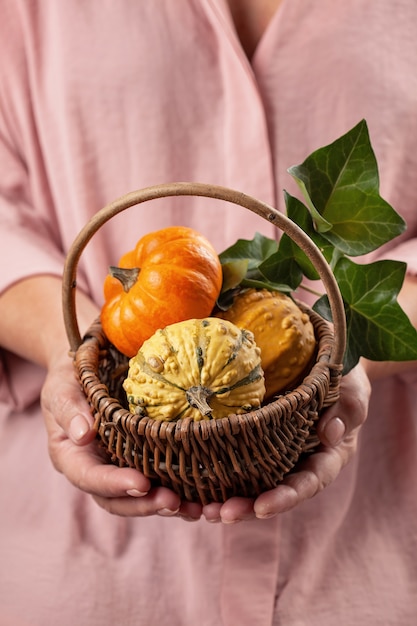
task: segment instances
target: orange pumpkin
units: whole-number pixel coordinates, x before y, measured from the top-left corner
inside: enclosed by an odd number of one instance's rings
[[[209,316],[219,295],[222,284],[222,269],[218,256],[210,242],[199,233],[188,227],[172,226],[146,235],[139,240],[134,250],[127,253],[120,259],[118,267],[112,267],[104,283],[104,295],[105,301],[101,313],[101,324],[108,339],[125,355],[131,357],[135,355],[145,340],[149,338],[159,329],[171,324],[193,318],[203,318]]]

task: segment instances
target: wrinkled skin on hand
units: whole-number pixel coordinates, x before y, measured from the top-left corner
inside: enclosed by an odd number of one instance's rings
[[[313,454],[278,486],[254,499],[234,497],[222,504],[214,502],[203,507],[196,503],[181,502],[178,495],[164,487],[151,488],[149,480],[133,468],[120,468],[107,464],[94,442],[93,422],[89,408],[75,377],[72,363],[66,354],[49,371],[42,392],[41,400],[48,436],[50,457],[56,470],[64,474],[70,482],[78,488],[92,495],[98,505],[111,513],[122,516],[177,515],[188,521],[198,520],[203,515],[207,521],[230,523],[257,518],[266,519],[293,508],[306,499],[310,498],[334,481],[340,472],[356,451],[359,429],[366,419],[370,394],[370,383],[360,364],[342,379],[340,400],[324,413],[318,425],[318,433],[322,443],[318,451]]]

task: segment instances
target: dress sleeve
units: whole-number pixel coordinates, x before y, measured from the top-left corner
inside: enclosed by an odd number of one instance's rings
[[[62,275],[64,256],[47,220],[45,207],[40,211],[31,204],[30,181],[28,172],[24,162],[6,136],[5,129],[1,122],[0,112],[0,264],[0,293],[19,280],[38,274],[49,274]]]
[[[0,98],[0,294],[19,281],[38,274],[61,275],[64,261],[64,254],[60,248],[59,239],[53,232],[47,217],[48,213],[52,216],[52,207],[38,206],[32,202],[31,181],[27,164],[19,154],[18,144],[12,142],[12,133],[5,123],[6,111]],[[28,407],[38,398],[45,374],[42,368],[19,357],[5,350],[0,349],[0,417],[9,411]]]

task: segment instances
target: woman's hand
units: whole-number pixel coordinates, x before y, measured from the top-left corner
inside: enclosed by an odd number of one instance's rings
[[[370,393],[370,384],[362,366],[360,364],[341,380],[340,398],[338,402],[323,413],[317,428],[322,444],[318,450],[310,456],[298,467],[297,471],[287,476],[279,486],[262,494],[254,500],[235,497],[222,504],[213,503],[203,507],[203,513],[208,521],[219,521],[229,523],[256,518],[266,519],[293,508],[305,500],[312,497],[335,480],[341,470],[352,457],[356,450],[359,431],[367,416]]]
[[[42,391],[41,402],[48,436],[50,457],[55,468],[66,476],[73,485],[90,494],[100,506],[111,513],[123,516],[146,516],[156,514],[167,516],[177,514],[181,510],[185,517],[199,518],[201,514],[201,505],[186,503],[181,506],[180,498],[172,491],[163,487],[151,489],[150,481],[138,471],[130,468],[120,468],[106,463],[94,440],[93,421],[89,408],[76,379],[71,359],[66,354],[50,368]]]

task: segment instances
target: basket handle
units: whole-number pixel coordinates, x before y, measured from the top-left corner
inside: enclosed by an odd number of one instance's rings
[[[329,265],[317,246],[301,228],[286,216],[265,203],[241,192],[225,187],[200,183],[178,182],[152,186],[128,193],[99,210],[82,229],[74,241],[67,255],[63,275],[63,287],[62,292],[64,321],[71,350],[75,352],[82,342],[76,315],[75,291],[76,287],[76,273],[79,259],[85,247],[98,229],[113,217],[131,206],[155,199],[170,196],[202,196],[230,202],[241,206],[257,214],[287,234],[305,253],[315,267],[326,289],[332,313],[335,342],[332,351],[332,364],[337,365],[342,364],[346,342],[346,322],[343,302],[338,285]]]

